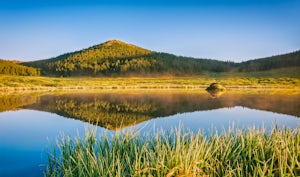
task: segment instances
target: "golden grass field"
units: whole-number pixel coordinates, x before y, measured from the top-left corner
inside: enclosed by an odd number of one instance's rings
[[[41,77],[25,76],[14,76],[0,75],[0,92],[17,91],[36,91],[59,90],[95,90],[93,89],[102,90],[139,90],[156,89],[163,90],[168,89],[172,90],[181,89],[204,89],[212,83],[217,81],[229,89],[288,89],[299,90],[300,86],[300,78],[292,78],[284,77],[280,78],[258,77],[234,77],[230,76],[216,77],[165,77],[146,77],[148,78],[130,77],[114,78],[110,77],[98,78],[89,77],[69,78]]]

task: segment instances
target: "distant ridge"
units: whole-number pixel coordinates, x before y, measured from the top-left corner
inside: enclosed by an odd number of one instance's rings
[[[259,59],[250,60],[240,63],[239,71],[253,72],[254,71],[264,71],[268,70],[281,68],[290,67],[300,66],[300,50],[286,54],[272,56]]]
[[[266,71],[279,68],[298,67],[300,66],[300,51],[292,52],[292,53],[269,57],[265,58],[246,61],[241,63],[227,62],[209,59],[198,59],[190,57],[176,56],[172,54],[155,52],[144,48],[118,40],[110,40],[105,42],[88,48],[73,52],[64,54],[56,57],[44,60],[22,63],[23,65],[40,68],[42,75],[49,76],[123,76],[153,76],[168,75],[179,76],[200,75],[209,72],[217,73],[226,72],[247,72]]]

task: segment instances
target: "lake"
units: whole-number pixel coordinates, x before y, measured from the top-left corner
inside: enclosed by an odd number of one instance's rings
[[[66,93],[57,92],[49,93],[5,94],[0,95],[0,176],[42,176],[47,160],[47,152],[51,151],[56,139],[62,134],[74,136],[82,135],[87,128],[97,126],[97,131],[100,135],[104,133],[113,133],[118,130],[129,130],[134,129],[143,133],[153,132],[158,129],[167,130],[180,125],[187,129],[194,131],[202,130],[208,134],[215,130],[219,132],[231,126],[242,128],[253,127],[260,128],[265,127],[268,131],[274,126],[295,128],[300,126],[300,94],[296,94],[280,92],[276,93],[264,92],[230,92],[215,94],[211,94],[201,91],[164,91],[160,93],[156,91],[132,91],[128,93],[114,93]]]

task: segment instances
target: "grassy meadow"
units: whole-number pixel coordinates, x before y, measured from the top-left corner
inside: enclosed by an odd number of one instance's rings
[[[84,138],[73,139],[65,136],[58,141],[58,147],[48,155],[49,164],[45,172],[46,176],[111,176],[115,177],[132,176],[153,176],[157,177],[164,176],[170,177],[175,176],[242,176],[300,176],[300,129],[281,129],[275,128],[269,132],[263,129],[256,129],[250,128],[246,130],[236,129],[230,129],[220,134],[214,132],[207,137],[201,130],[197,133],[182,131],[184,129],[180,128],[165,132],[157,132],[153,135],[140,135],[132,131],[117,133],[114,135],[97,137],[94,131],[87,131]]]
[[[227,88],[235,89],[246,88],[253,88],[260,89],[258,88],[291,89],[300,89],[300,78],[281,77],[277,78],[269,77],[246,77],[238,75],[234,77],[233,75],[198,76],[200,77],[152,77],[143,78],[135,77],[125,77],[115,78],[109,77],[99,78],[89,77],[67,78],[45,77],[23,76],[16,76],[0,75],[0,91],[27,91],[34,90],[32,91],[41,90],[67,90],[110,89],[194,89],[205,88],[214,82],[219,82]]]

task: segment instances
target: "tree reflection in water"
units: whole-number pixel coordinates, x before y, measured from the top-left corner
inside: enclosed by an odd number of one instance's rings
[[[202,93],[149,93],[131,94],[109,93],[68,93],[56,95],[29,94],[20,96],[16,95],[0,95],[0,111],[20,109],[30,109],[44,111],[54,113],[69,118],[77,119],[89,122],[111,130],[127,127],[144,121],[159,117],[163,117],[181,113],[206,110],[210,110],[228,107],[242,106],[253,109],[269,111],[291,115],[300,117],[300,95],[270,94],[246,93],[232,93],[228,92],[214,93]]]

